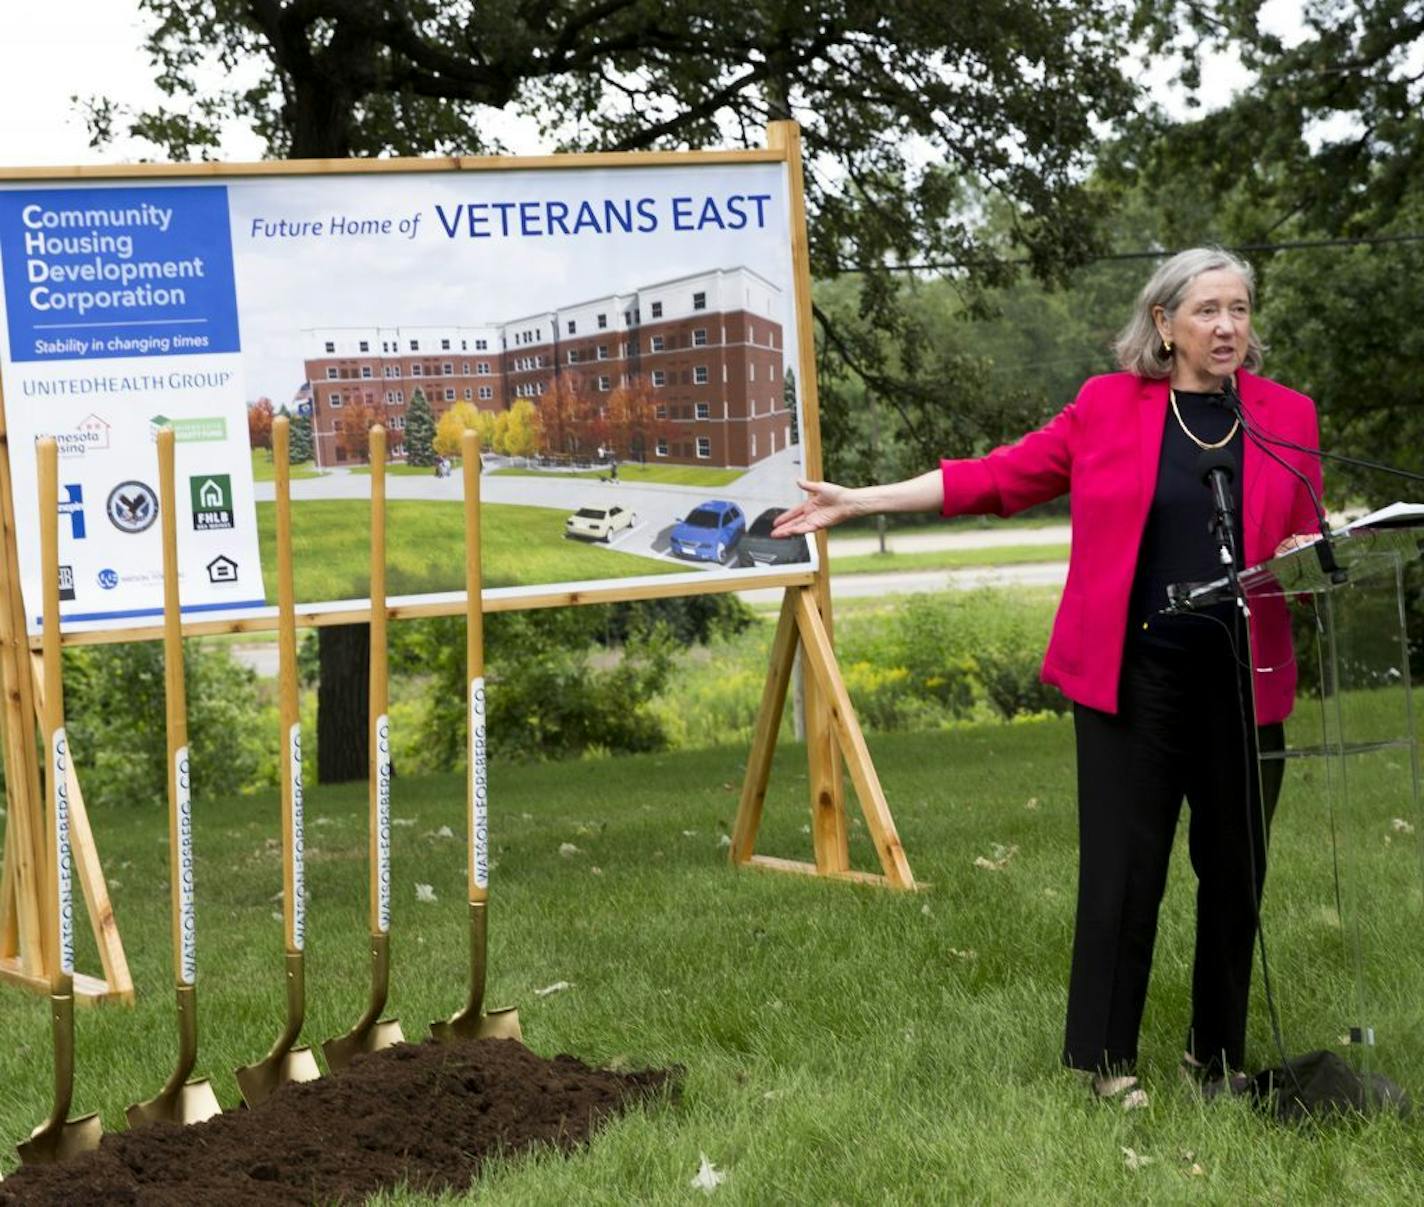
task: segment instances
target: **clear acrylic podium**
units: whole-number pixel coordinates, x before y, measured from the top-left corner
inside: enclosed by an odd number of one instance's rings
[[[1285,759],[1283,786],[1272,828],[1262,919],[1272,989],[1288,1058],[1321,1048],[1338,1052],[1363,1074],[1383,1073],[1419,1101],[1424,1098],[1424,818],[1421,814],[1421,720],[1412,695],[1405,603],[1409,593],[1424,592],[1424,527],[1417,516],[1405,516],[1403,525],[1349,528],[1333,541],[1343,581],[1331,581],[1313,548],[1300,549],[1243,572],[1239,579],[1249,606],[1280,608],[1282,596],[1293,615],[1300,689],[1282,753],[1262,757]],[[1249,1046],[1253,1066],[1281,1063],[1268,1017],[1258,955]],[[1179,600],[1191,605],[1231,598],[1230,586],[1223,581],[1173,588]]]

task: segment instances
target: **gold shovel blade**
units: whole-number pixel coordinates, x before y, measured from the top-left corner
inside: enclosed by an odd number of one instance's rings
[[[98,1149],[102,1136],[101,1123],[98,1114],[90,1114],[74,1120],[47,1121],[35,1129],[30,1138],[17,1146],[22,1161],[27,1164],[53,1164]]]
[[[379,1021],[351,1033],[325,1041],[322,1046],[322,1051],[329,1067],[334,1071],[345,1069],[357,1055],[381,1050],[406,1041],[399,1020],[389,1019]]]
[[[186,1125],[204,1122],[223,1112],[210,1082],[206,1079],[195,1079],[184,1084],[171,1092],[163,1092],[151,1100],[127,1107],[126,1117],[131,1129],[153,1122],[170,1122],[181,1125]]]
[[[319,1079],[320,1072],[310,1047],[303,1046],[290,1049],[278,1056],[270,1056],[257,1064],[237,1070],[235,1074],[243,1099],[247,1106],[255,1108],[267,1099],[281,1086],[290,1082],[307,1082]]]
[[[522,1033],[517,1008],[506,1008],[485,1013],[462,1011],[449,1019],[431,1023],[431,1034],[433,1039],[442,1043],[451,1043],[463,1040],[486,1039],[511,1039],[522,1042]]]

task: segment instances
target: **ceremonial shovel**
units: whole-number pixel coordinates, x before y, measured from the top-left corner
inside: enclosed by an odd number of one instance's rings
[[[43,437],[37,442],[43,613],[44,732],[47,767],[48,840],[44,920],[47,925],[46,954],[49,974],[53,1051],[53,1104],[49,1115],[18,1148],[21,1159],[28,1164],[53,1163],[99,1147],[102,1126],[96,1113],[69,1120],[74,1070],[73,983],[74,947],[67,774],[69,755],[64,723],[60,640],[58,534],[58,453],[53,437]]]
[[[182,641],[177,542],[174,430],[167,426],[158,433],[159,476],[164,585],[164,665],[167,733],[167,775],[169,814],[170,910],[179,1031],[179,1053],[177,1066],[155,1098],[128,1107],[126,1114],[130,1126],[159,1121],[187,1124],[201,1122],[220,1113],[221,1109],[208,1079],[186,1080],[197,1058],[196,946],[190,770]]]
[[[462,437],[466,556],[469,767],[467,780],[468,888],[470,920],[470,981],[467,1005],[448,1020],[431,1023],[432,1038],[442,1042],[482,1038],[522,1039],[517,1010],[512,1008],[483,1013],[486,974],[488,877],[487,768],[483,666],[482,589],[480,554],[479,480],[480,466],[479,441],[475,433],[467,430]]]
[[[390,744],[388,708],[388,668],[386,603],[385,496],[386,432],[377,424],[369,430],[371,483],[370,652],[369,720],[370,768],[368,840],[371,983],[367,1008],[348,1033],[325,1042],[321,1049],[333,1071],[346,1067],[356,1055],[389,1047],[405,1040],[398,1020],[379,1019],[388,997],[390,905]]]
[[[320,1074],[310,1047],[294,1047],[303,1026],[305,1010],[304,963],[305,922],[303,801],[302,790],[301,735],[298,704],[295,608],[292,554],[289,448],[289,418],[281,415],[273,420],[272,432],[276,504],[279,660],[280,770],[283,839],[283,918],[285,949],[284,965],[287,1007],[286,1025],[266,1056],[256,1064],[236,1070],[236,1077],[246,1105],[256,1107],[285,1082],[316,1080]]]

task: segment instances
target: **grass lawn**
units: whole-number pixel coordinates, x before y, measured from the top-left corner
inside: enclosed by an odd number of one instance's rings
[[[1152,1107],[1132,1114],[1096,1103],[1058,1064],[1075,883],[1072,725],[1058,720],[874,739],[872,747],[911,865],[930,888],[916,895],[728,868],[722,840],[733,820],[747,748],[491,769],[492,876],[490,1006],[518,1006],[528,1044],[544,1056],[568,1051],[597,1064],[685,1066],[683,1101],[617,1121],[584,1153],[489,1165],[466,1201],[495,1204],[702,1202],[689,1186],[702,1153],[728,1176],[715,1201],[728,1204],[1418,1202],[1424,1199],[1424,1130],[1395,1120],[1288,1130],[1235,1100],[1204,1104],[1175,1075],[1187,1013],[1193,885],[1179,848],[1164,910],[1140,1063]],[[237,1102],[231,1070],[265,1053],[281,1020],[278,823],[273,799],[205,800],[195,800],[202,1047],[198,1072],[210,1076],[224,1106]],[[116,1129],[125,1104],[155,1092],[174,1058],[163,816],[135,809],[97,814],[94,824],[140,998],[135,1010],[79,1011],[76,1113],[96,1109]],[[460,1003],[466,965],[462,778],[395,779],[393,971],[390,1009],[413,1039]],[[1335,1043],[1350,975],[1331,895],[1327,830],[1318,811],[1295,799],[1278,816],[1266,913],[1287,1036],[1297,1050]],[[365,996],[365,784],[308,789],[308,1039],[314,1043],[350,1026]],[[1367,809],[1376,894],[1370,950],[1387,953],[1390,993],[1415,1018],[1423,1001],[1417,866],[1407,844],[1373,832],[1397,801]],[[49,1015],[42,1000],[0,989],[0,1167],[49,1106]],[[804,753],[785,747],[772,777],[759,851],[809,858]],[[852,805],[850,851],[856,866],[872,867],[871,845]],[[1418,1092],[1424,1069],[1402,1067],[1380,1031],[1387,1071]],[[1254,1010],[1252,1057],[1271,1061],[1266,1015]],[[88,927],[79,923],[80,968],[95,967]],[[436,903],[417,902],[416,883],[433,885]],[[385,1202],[430,1202],[400,1192]]]
[[[620,481],[713,487],[720,487],[734,482],[744,474],[744,470],[733,468],[726,469],[695,466],[647,464],[620,462],[618,468]],[[545,470],[507,467],[492,472],[500,475],[545,477],[550,475],[567,478],[598,479],[607,477],[607,469],[575,470]]]
[[[1064,545],[1032,545],[920,551],[902,553],[890,552],[838,557],[832,553],[830,563],[833,574],[887,573],[994,565],[1067,561],[1070,546]]]
[[[275,480],[275,469],[270,451],[263,449],[250,449],[254,482],[269,482]],[[291,466],[291,478],[294,480],[321,477],[321,473],[312,462],[304,462]]]
[[[667,563],[567,540],[562,536],[565,510],[484,503],[482,507],[482,555],[485,583],[491,587],[573,581],[678,572]],[[364,597],[369,587],[369,504],[363,500],[305,500],[293,504],[293,542],[297,601],[334,600]],[[390,596],[463,590],[463,505],[457,502],[393,500],[387,504],[387,583]],[[260,543],[269,603],[275,603],[275,504],[261,501],[257,505]]]

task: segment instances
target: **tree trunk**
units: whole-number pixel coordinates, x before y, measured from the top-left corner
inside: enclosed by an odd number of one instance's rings
[[[318,781],[325,784],[363,780],[368,777],[369,741],[368,722],[369,690],[370,632],[368,624],[321,626],[318,631],[320,677],[318,691],[317,737]]]

